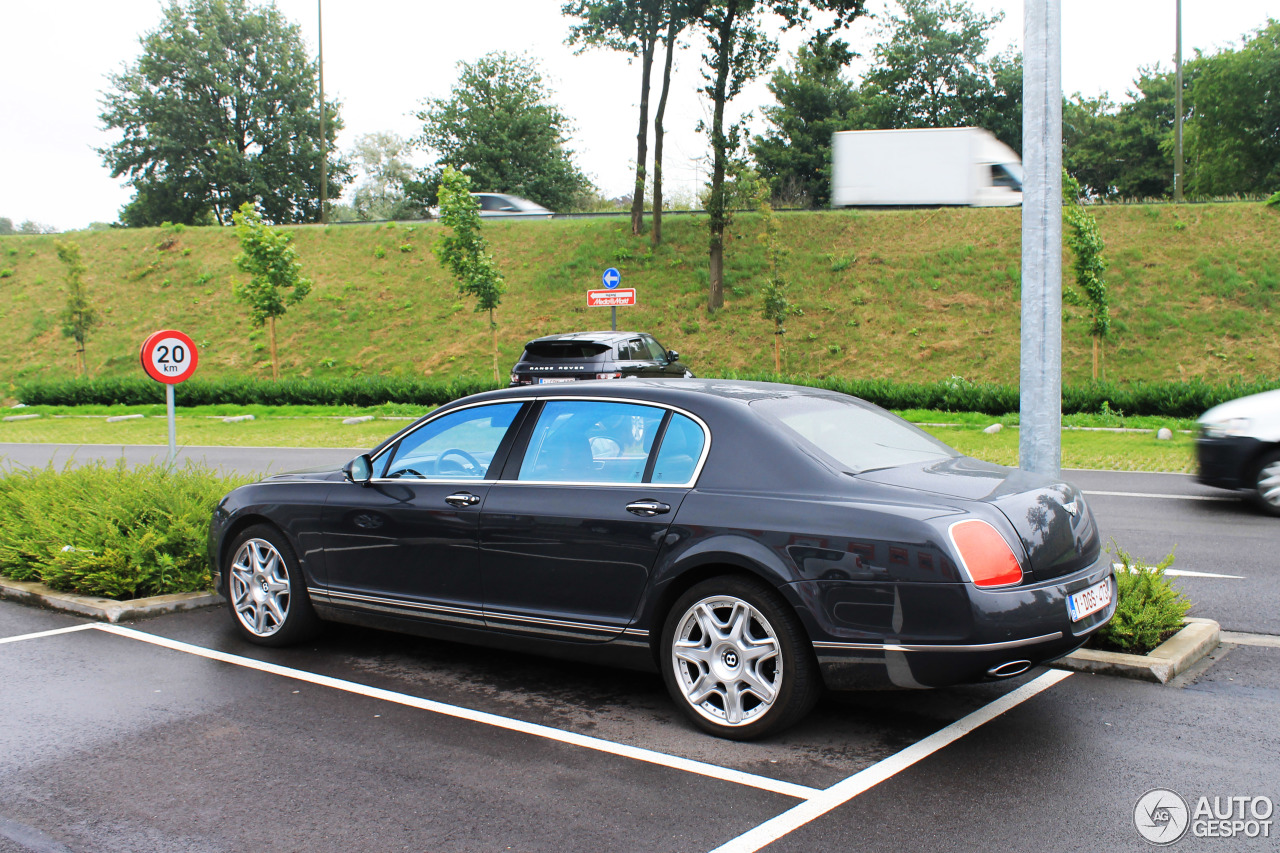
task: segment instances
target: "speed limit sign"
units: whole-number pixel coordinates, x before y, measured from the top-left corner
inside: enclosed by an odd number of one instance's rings
[[[142,365],[146,373],[153,379],[159,382],[171,385],[180,383],[190,378],[196,369],[198,362],[198,354],[196,346],[190,337],[180,331],[170,330],[161,330],[150,335],[143,344],[140,355]]]

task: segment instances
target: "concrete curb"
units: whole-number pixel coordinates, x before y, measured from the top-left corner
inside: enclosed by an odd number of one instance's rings
[[[171,594],[123,601],[58,592],[40,583],[17,581],[0,577],[0,598],[74,614],[101,621],[113,623],[214,606],[222,603],[221,597],[211,592]]]
[[[1122,676],[1164,684],[1176,677],[1219,646],[1221,635],[1220,624],[1211,619],[1187,618],[1183,629],[1145,656],[1088,649],[1081,649],[1052,663],[1054,667],[1080,672]]]

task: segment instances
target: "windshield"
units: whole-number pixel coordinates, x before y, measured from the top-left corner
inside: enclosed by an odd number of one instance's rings
[[[752,407],[773,419],[851,473],[956,457],[961,454],[916,427],[888,412],[854,398],[794,396],[753,401]]]

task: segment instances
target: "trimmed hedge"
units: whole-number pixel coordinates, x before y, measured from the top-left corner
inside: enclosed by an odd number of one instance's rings
[[[436,406],[464,396],[502,386],[483,380],[430,381],[419,378],[375,377],[335,379],[285,379],[277,382],[251,379],[192,380],[180,385],[174,401],[181,407],[209,405],[294,405],[373,406],[388,403]],[[1280,382],[1262,379],[1213,384],[1197,379],[1184,382],[1092,383],[1063,387],[1062,411],[1066,414],[1110,414],[1193,418],[1221,402],[1280,387]],[[932,383],[904,383],[885,380],[852,379],[729,373],[720,378],[789,382],[848,393],[889,409],[927,409],[1000,415],[1019,412],[1018,388],[990,383],[974,383],[959,377]],[[23,383],[16,390],[17,399],[28,405],[138,405],[164,402],[163,386],[142,376],[124,379],[65,380]]]

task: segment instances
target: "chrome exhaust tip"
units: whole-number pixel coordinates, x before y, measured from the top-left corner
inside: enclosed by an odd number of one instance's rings
[[[1002,663],[987,670],[987,676],[993,678],[1009,678],[1022,674],[1031,668],[1031,662],[1026,660],[1021,660]]]

